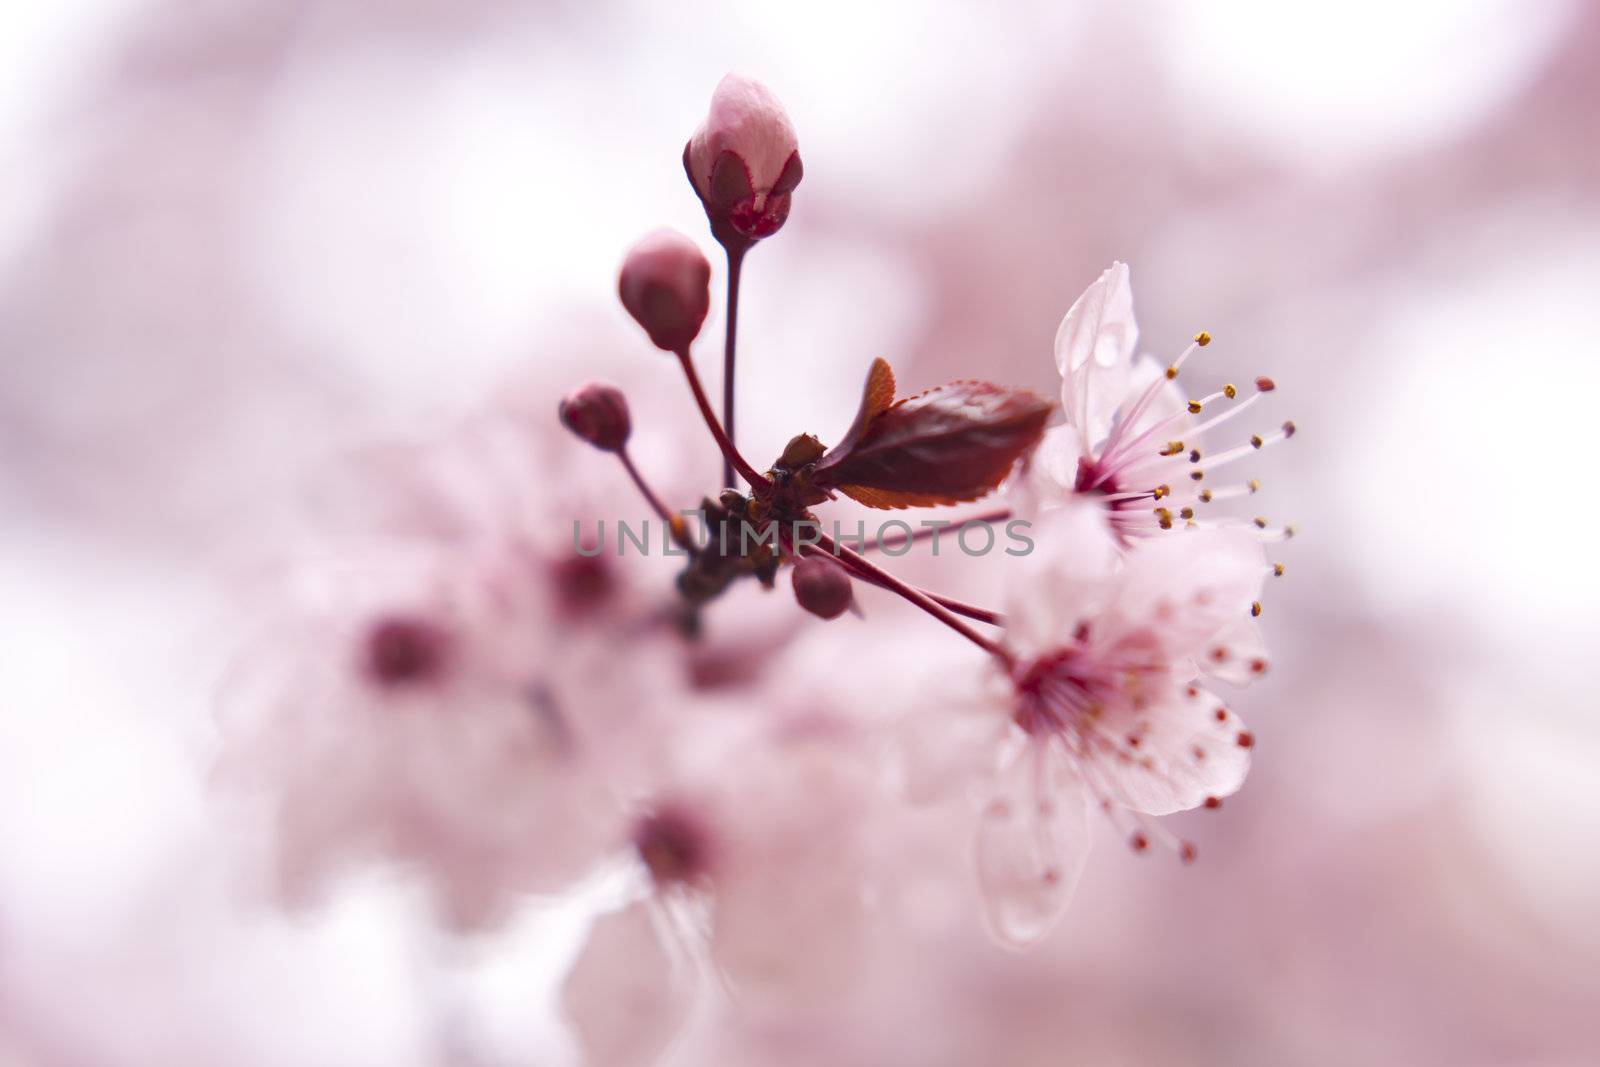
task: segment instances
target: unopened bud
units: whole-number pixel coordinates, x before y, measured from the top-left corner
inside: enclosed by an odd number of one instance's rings
[[[619,294],[624,307],[647,332],[655,345],[669,352],[685,351],[698,334],[709,309],[710,264],[697,246],[687,237],[671,229],[660,229],[643,238],[630,249],[624,260],[619,279]]]
[[[833,619],[844,613],[852,604],[852,589],[850,580],[841,567],[817,558],[811,557],[797,561],[793,568],[792,583],[797,602],[806,610],[824,619]]]
[[[714,236],[727,248],[742,247],[776,232],[788,217],[792,192],[803,175],[794,128],[777,97],[764,84],[738,74],[729,74],[716,86],[706,120],[689,141],[684,154],[685,169],[706,210]]]
[[[562,424],[580,438],[603,451],[617,452],[625,445],[631,433],[631,421],[626,401],[619,388],[604,382],[591,382],[580,386],[568,393],[559,403],[558,412]]]

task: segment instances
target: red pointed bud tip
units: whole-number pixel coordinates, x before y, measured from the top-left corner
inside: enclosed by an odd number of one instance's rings
[[[714,236],[728,248],[741,247],[777,232],[789,215],[791,194],[803,176],[795,131],[781,103],[766,85],[738,74],[728,74],[713,93],[707,118],[686,146],[684,160],[686,172],[707,213]]]
[[[792,584],[797,602],[806,610],[821,618],[829,620],[836,618],[849,609],[853,596],[850,579],[839,566],[814,558],[806,558],[798,561],[793,567]]]
[[[591,382],[580,386],[568,393],[559,403],[558,412],[562,424],[577,436],[599,449],[610,452],[620,451],[629,439],[631,432],[630,414],[625,398],[617,387],[603,382]]]
[[[669,352],[685,351],[698,334],[709,309],[710,264],[695,244],[687,237],[675,231],[663,228],[648,235],[633,246],[625,257],[619,277],[619,295],[626,310],[646,331],[655,345]]]
[[[450,649],[449,636],[441,625],[427,618],[409,615],[393,615],[377,619],[367,630],[364,645],[364,672],[377,687],[391,690],[416,687],[440,680],[447,666]]]

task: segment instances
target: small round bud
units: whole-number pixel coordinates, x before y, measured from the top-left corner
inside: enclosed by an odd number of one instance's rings
[[[806,610],[824,619],[833,619],[844,613],[851,605],[853,597],[850,580],[841,567],[816,558],[806,558],[798,561],[793,567],[792,584],[797,602]]]
[[[670,353],[686,350],[698,334],[709,309],[710,263],[688,237],[669,229],[660,229],[643,238],[630,249],[624,260],[619,279],[619,295],[626,310],[646,330],[654,344]]]
[[[437,680],[443,672],[448,656],[449,639],[443,628],[429,619],[406,615],[395,615],[380,619],[371,626],[365,637],[364,665],[367,676],[380,687],[391,689],[413,686]]]
[[[558,413],[562,424],[577,436],[603,451],[614,452],[621,450],[631,435],[631,421],[626,399],[617,387],[603,382],[590,382],[575,388],[559,402]]]
[[[715,88],[707,118],[685,147],[684,162],[686,172],[707,213],[714,237],[728,248],[742,247],[776,232],[788,217],[792,192],[803,176],[795,131],[781,103],[766,85],[738,74],[728,74]]]

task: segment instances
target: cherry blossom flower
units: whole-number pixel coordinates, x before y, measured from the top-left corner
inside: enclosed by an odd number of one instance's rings
[[[1171,364],[1164,367],[1150,356],[1135,358],[1138,337],[1128,267],[1117,261],[1072,304],[1057,332],[1055,348],[1065,422],[1049,431],[1033,459],[1027,491],[1046,507],[1074,494],[1095,496],[1105,504],[1114,530],[1124,544],[1189,522],[1201,523],[1208,505],[1253,494],[1261,488],[1257,479],[1218,483],[1217,471],[1295,433],[1292,421],[1213,452],[1207,436],[1252,408],[1276,385],[1268,377],[1255,378],[1254,390],[1240,400],[1241,390],[1231,383],[1199,399],[1189,399],[1176,384],[1181,368],[1211,337],[1201,332]],[[1293,527],[1271,527],[1265,517],[1251,520],[1265,541],[1292,537]],[[1231,404],[1216,414],[1206,414],[1221,404]]]
[[[1251,614],[1268,568],[1258,541],[1245,530],[1199,527],[1122,550],[1097,508],[1079,500],[1045,513],[1037,523],[1038,551],[1017,561],[1008,598],[1005,630],[1010,665],[970,699],[910,718],[906,730],[916,744],[904,755],[914,784],[950,783],[977,770],[985,799],[978,820],[975,857],[986,919],[994,935],[1007,946],[1024,947],[1046,934],[1069,902],[1088,851],[1090,809],[1101,808],[1138,852],[1162,842],[1190,861],[1195,846],[1172,838],[1152,817],[1219,803],[1243,784],[1254,739],[1233,710],[1206,687],[1215,679],[1243,685],[1268,668]]]
[[[788,217],[792,192],[803,176],[796,134],[784,108],[769,88],[753,78],[730,72],[715,88],[707,117],[688,142],[684,154],[684,168],[704,206],[716,238],[728,247],[744,245],[776,233]]]
[[[725,995],[744,1012],[786,1019],[817,1005],[846,1002],[868,973],[878,945],[905,917],[896,902],[922,865],[912,856],[917,836],[907,826],[924,818],[885,789],[867,744],[868,734],[835,717],[781,715],[729,744],[726,724],[678,752],[680,763],[648,797],[642,798],[626,838],[626,852],[639,877],[643,897],[602,918],[569,978],[563,1001],[591,1063],[650,1062],[611,1055],[610,1049],[658,1048],[667,1040],[662,1016],[669,1010],[685,1014],[696,997]],[[619,988],[647,1008],[637,1013],[618,1011]]]

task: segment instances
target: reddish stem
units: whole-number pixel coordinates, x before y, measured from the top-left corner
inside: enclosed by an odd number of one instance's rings
[[[687,349],[677,354],[703,418],[722,452],[726,465],[740,474],[753,488],[761,490],[769,488],[769,481],[760,474],[740,455],[726,435],[711,406]]]
[[[633,462],[625,447],[617,450],[616,454],[636,486],[659,517],[670,526],[672,521],[672,516],[662,501],[645,481]]]
[[[731,246],[726,248],[728,266],[724,358],[723,401],[723,423],[730,446],[736,447],[735,420],[735,375],[737,320],[742,262],[748,246]],[[733,479],[733,464],[726,454],[724,460],[724,484],[731,484]]]
[[[880,586],[906,599],[997,658],[1010,669],[1013,657],[1004,647],[974,630],[949,610],[918,589],[912,587],[853,551],[838,544],[825,535],[820,535],[819,547],[844,561],[855,571]]]
[[[953,598],[924,589],[917,590],[936,603],[956,614],[992,625],[1003,626],[1005,620],[1001,613],[975,606]],[[879,588],[890,588],[872,574],[857,570],[841,559],[837,559],[825,551],[807,546],[806,554],[819,558],[828,559],[855,577]]]

